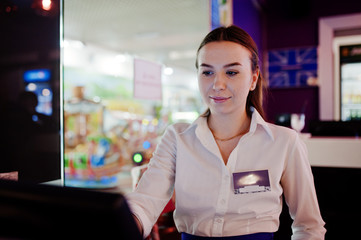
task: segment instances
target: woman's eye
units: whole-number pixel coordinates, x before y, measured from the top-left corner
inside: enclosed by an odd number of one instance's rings
[[[229,76],[233,76],[239,73],[235,71],[228,71],[225,73]]]
[[[213,72],[211,71],[204,71],[203,70],[202,75],[207,76],[209,76],[213,74]]]

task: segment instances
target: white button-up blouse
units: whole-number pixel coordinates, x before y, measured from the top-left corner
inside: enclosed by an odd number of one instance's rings
[[[178,231],[200,236],[233,236],[250,234],[260,232],[277,232],[279,225],[279,218],[282,208],[282,194],[284,194],[293,222],[292,228],[293,234],[292,239],[324,239],[325,230],[323,221],[320,214],[310,166],[305,145],[296,132],[290,129],[265,122],[254,108],[249,132],[241,137],[238,144],[230,155],[227,164],[225,165],[218,147],[208,126],[206,117],[199,117],[193,124],[178,123],[168,127],[151,159],[148,170],[144,174],[134,192],[126,196],[132,211],[142,224],[144,229],[144,236],[148,235],[161,212],[171,197],[174,189],[176,195],[176,209],[174,213],[174,219]],[[261,177],[269,179],[257,182]],[[257,172],[262,174],[257,176]]]

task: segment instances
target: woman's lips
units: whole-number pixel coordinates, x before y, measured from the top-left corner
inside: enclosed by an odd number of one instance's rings
[[[222,103],[226,101],[232,97],[228,97],[214,96],[210,96],[211,99],[216,103]]]

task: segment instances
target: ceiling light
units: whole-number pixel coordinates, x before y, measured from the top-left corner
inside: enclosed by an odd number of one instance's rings
[[[169,67],[166,67],[164,70],[164,74],[167,75],[172,75],[174,71],[173,68]]]
[[[49,11],[51,9],[52,1],[50,0],[42,0],[42,9],[46,11]]]
[[[63,47],[68,48],[66,47],[71,47],[77,49],[81,49],[85,47],[85,45],[82,41],[76,40],[64,39],[63,43]]]

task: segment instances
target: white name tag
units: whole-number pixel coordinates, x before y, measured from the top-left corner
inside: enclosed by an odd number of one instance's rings
[[[255,171],[252,171],[233,173],[234,193],[237,194],[245,194],[261,192],[271,191],[271,189],[268,170],[259,170]]]

